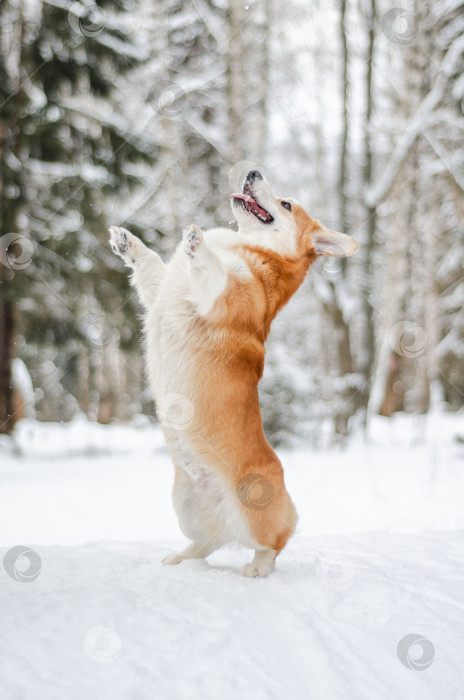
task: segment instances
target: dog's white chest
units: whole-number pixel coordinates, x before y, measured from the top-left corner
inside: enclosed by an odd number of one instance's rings
[[[188,442],[185,436],[171,429],[165,429],[166,440],[172,457],[176,465],[181,468],[195,481],[205,479],[206,473],[204,468],[201,464],[200,460]]]

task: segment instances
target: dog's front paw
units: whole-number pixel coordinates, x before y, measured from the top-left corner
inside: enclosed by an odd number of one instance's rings
[[[124,257],[127,252],[129,248],[129,238],[132,234],[124,228],[115,226],[111,226],[109,229],[110,235],[110,243],[114,253],[122,257]]]
[[[188,227],[187,227],[184,233],[184,238],[185,250],[187,254],[190,258],[194,258],[196,253],[203,243],[203,233],[201,229],[194,224],[192,224]]]
[[[245,577],[264,577],[271,573],[274,569],[274,563],[262,562],[250,562],[245,565],[242,570],[242,575]]]
[[[181,554],[179,553],[173,553],[169,555],[162,559],[162,564],[165,565],[176,565],[182,562],[183,558]]]
[[[109,230],[110,234],[110,243],[114,253],[120,256],[129,267],[133,267],[136,261],[146,254],[146,249],[143,243],[135,236],[123,227],[111,226]]]

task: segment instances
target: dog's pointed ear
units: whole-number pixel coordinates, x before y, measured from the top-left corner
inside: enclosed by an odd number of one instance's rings
[[[317,229],[311,233],[311,244],[315,252],[319,255],[323,255],[335,257],[345,257],[354,254],[358,249],[358,244],[355,239],[345,234],[330,230],[324,229]]]

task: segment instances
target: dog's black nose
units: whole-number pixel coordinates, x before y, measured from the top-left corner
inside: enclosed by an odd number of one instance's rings
[[[248,173],[246,180],[250,182],[252,182],[255,180],[259,179],[263,179],[262,174],[257,170],[253,170]]]

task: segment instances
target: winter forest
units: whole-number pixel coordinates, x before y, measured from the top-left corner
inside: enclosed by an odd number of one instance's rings
[[[140,307],[122,264],[110,251],[107,232],[109,224],[124,225],[167,259],[172,253],[186,224],[233,226],[229,198],[251,166],[260,165],[275,191],[301,201],[312,217],[359,240],[359,253],[346,261],[327,258],[312,267],[302,288],[274,324],[267,346],[267,366],[259,391],[266,432],[274,444],[341,439],[356,425],[368,427],[372,415],[425,414],[433,407],[452,413],[464,405],[463,253],[464,7],[462,0],[406,2],[400,9],[383,0],[290,0],[284,4],[276,0],[120,0],[93,5],[65,0],[2,0],[0,7],[1,52],[0,73],[0,432],[10,432],[20,417],[67,422],[80,413],[99,423],[132,421],[143,414],[157,420],[142,366]]]
[[[464,699],[463,646],[464,614],[464,0],[0,0],[0,699],[5,700],[391,700],[460,700]],[[150,348],[173,348],[173,354],[158,352],[169,375],[198,374],[194,404],[176,392],[192,409],[196,425],[173,424],[159,405],[163,374],[150,374],[159,413],[158,419],[143,357],[143,309],[126,267],[110,246],[108,227],[124,226],[168,262],[188,226],[231,228],[239,239],[230,194],[245,207],[243,182],[256,169],[280,198],[296,200],[328,230],[347,233],[360,244],[354,256],[318,258],[271,327],[259,391],[227,366],[232,335],[219,327],[217,344],[190,298],[151,325]],[[192,261],[184,257],[185,267],[170,266],[169,284],[190,291]],[[263,349],[258,330],[240,317],[251,341],[259,341],[260,371]],[[280,284],[291,264],[303,264],[280,257]],[[205,451],[216,439],[228,449]],[[183,337],[171,330],[181,316]],[[220,381],[208,381],[213,362]],[[163,300],[177,301],[165,284]],[[247,361],[257,379],[255,354]],[[171,345],[156,344],[164,333]]]

